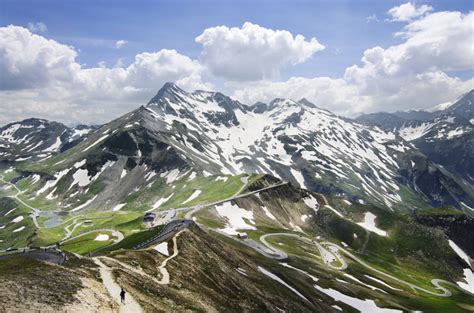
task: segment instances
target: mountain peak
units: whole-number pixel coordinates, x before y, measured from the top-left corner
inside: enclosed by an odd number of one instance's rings
[[[313,108],[317,108],[317,106],[305,98],[300,99],[297,103],[298,103],[305,106]]]
[[[170,98],[174,98],[176,94],[187,94],[187,92],[182,89],[172,82],[166,82],[159,90],[155,96],[148,102],[148,104],[159,103],[166,97]]]
[[[163,90],[169,90],[180,89],[175,83],[171,82],[166,82],[162,87],[160,90],[160,91]]]

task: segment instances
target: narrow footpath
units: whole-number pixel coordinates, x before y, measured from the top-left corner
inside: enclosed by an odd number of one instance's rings
[[[100,274],[104,285],[108,291],[111,296],[120,307],[119,312],[127,313],[130,312],[143,312],[140,306],[133,297],[132,295],[125,290],[127,292],[125,298],[125,303],[122,305],[120,297],[121,288],[115,281],[112,274],[111,269],[102,262],[97,258],[93,258],[94,262],[100,267]]]

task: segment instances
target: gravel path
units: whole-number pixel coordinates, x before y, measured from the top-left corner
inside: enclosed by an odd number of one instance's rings
[[[142,312],[140,305],[136,301],[131,294],[127,292],[125,298],[125,303],[123,304],[121,303],[120,294],[121,288],[115,281],[111,272],[111,269],[102,262],[97,258],[94,258],[94,262],[100,267],[100,274],[104,285],[108,291],[111,296],[120,307],[120,312],[126,313],[127,312]]]

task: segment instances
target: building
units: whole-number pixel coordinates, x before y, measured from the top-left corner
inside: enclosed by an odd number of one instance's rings
[[[156,216],[156,213],[150,212],[146,212],[144,216],[144,222],[146,223],[150,223],[154,221]]]

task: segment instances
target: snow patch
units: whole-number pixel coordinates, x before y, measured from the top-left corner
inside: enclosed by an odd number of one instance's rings
[[[95,196],[84,203],[78,206],[72,210],[70,211],[73,212],[78,211],[86,207],[91,203],[97,198],[97,195],[95,195]]]
[[[307,301],[310,302],[307,298],[302,295],[301,293],[274,274],[265,269],[265,268],[258,266],[258,271],[269,277],[274,280],[278,282],[286,287],[301,298],[302,299]]]
[[[201,190],[196,190],[187,200],[182,203],[182,204],[186,204],[186,203],[190,202],[198,197],[202,192]]]
[[[99,236],[98,234],[94,240],[97,241],[105,241],[109,240],[109,235],[105,234],[99,234]]]
[[[344,294],[338,291],[331,288],[326,289],[321,287],[317,285],[313,285],[317,290],[331,297],[336,300],[344,303],[362,312],[367,313],[397,313],[403,311],[392,309],[381,308],[377,306],[374,300],[367,299],[363,300],[353,297]]]
[[[448,240],[450,246],[460,258],[464,260],[469,266],[471,266],[470,259],[468,255],[458,246],[451,240]]]
[[[127,205],[127,203],[121,203],[117,205],[111,210],[114,211],[118,211],[123,208],[123,207]]]
[[[109,135],[105,135],[103,136],[90,145],[88,146],[83,150],[84,152],[88,150],[98,144],[102,141],[106,139]]]
[[[401,289],[395,288],[389,285],[383,281],[379,279],[368,275],[364,275],[364,276],[385,286],[393,290],[397,290],[401,291]]]
[[[14,230],[11,232],[19,232],[25,229],[25,226],[21,226],[21,227]]]
[[[218,176],[215,180],[215,181],[219,181],[226,182],[228,179],[228,177],[224,176]]]
[[[368,230],[377,234],[378,235],[387,237],[387,232],[377,227],[375,223],[376,216],[370,212],[366,212],[364,216],[364,222],[356,223],[360,226]]]
[[[163,242],[157,245],[153,248],[155,250],[161,254],[165,256],[169,256],[168,245],[168,243],[167,242]]]
[[[121,173],[120,179],[121,177],[121,179],[124,178],[127,174],[127,173],[126,169],[123,169]]]
[[[262,206],[262,208],[266,216],[274,220],[276,220],[275,216],[268,210],[266,206]]]
[[[152,206],[153,209],[157,209],[158,208],[169,200],[174,194],[173,192],[171,195],[170,195],[166,198],[161,198],[155,202]]]
[[[236,235],[240,233],[236,231],[240,229],[252,230],[256,230],[256,227],[253,226],[246,223],[245,219],[249,220],[252,223],[254,223],[253,218],[254,220],[253,212],[243,209],[236,205],[234,205],[229,202],[224,203],[215,207],[215,208],[219,216],[227,219],[227,223],[225,228],[220,230],[230,235]]]
[[[473,294],[474,294],[474,274],[471,269],[466,268],[466,269],[463,270],[464,276],[464,281],[457,282],[458,285],[465,290]]]
[[[316,198],[310,194],[308,197],[303,198],[304,203],[310,208],[317,212],[319,208],[319,206],[318,202]]]
[[[300,171],[294,170],[292,167],[290,170],[292,175],[296,180],[301,188],[308,189],[305,184],[305,180],[303,176]]]
[[[17,223],[23,220],[24,218],[25,217],[21,215],[17,217],[12,220],[11,223]]]

